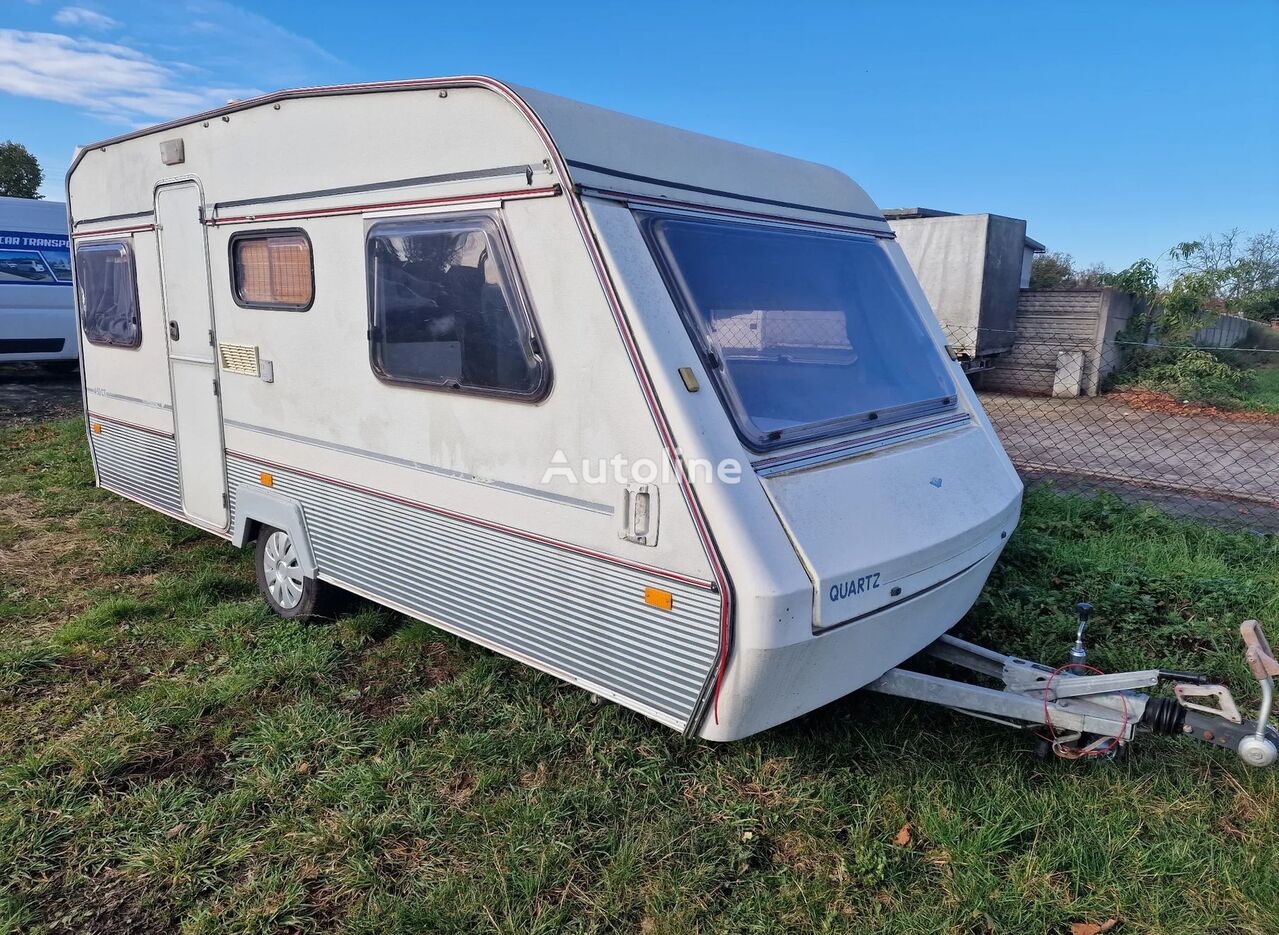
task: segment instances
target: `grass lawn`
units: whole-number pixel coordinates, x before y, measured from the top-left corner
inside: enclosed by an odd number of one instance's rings
[[[1248,393],[1248,408],[1257,409],[1272,413],[1279,413],[1279,366],[1269,366],[1254,370],[1254,382]]]
[[[1147,739],[1122,763],[1037,761],[1031,736],[933,709],[856,695],[768,733],[725,746],[687,740],[643,718],[404,617],[357,602],[332,625],[299,625],[272,618],[255,592],[249,554],[92,487],[79,421],[0,431],[0,930],[25,931],[680,932],[1069,932],[1072,923],[1120,920],[1121,932],[1270,933],[1279,931],[1279,772],[1247,770],[1235,757],[1183,741]],[[1274,538],[1227,533],[1102,500],[1087,501],[1033,492],[1022,525],[964,630],[992,644],[1051,661],[1063,659],[1073,632],[1071,605],[1084,597],[1096,602],[1092,661],[1107,670],[1156,664],[1220,674],[1250,703],[1256,695],[1241,658],[1237,623],[1259,615],[1279,637],[1279,545]]]

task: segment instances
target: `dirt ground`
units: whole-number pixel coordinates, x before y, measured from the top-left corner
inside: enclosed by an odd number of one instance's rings
[[[981,399],[1012,460],[1024,471],[1087,476],[1123,487],[1133,484],[1160,486],[1165,492],[1194,497],[1241,499],[1273,509],[1279,508],[1279,423],[1255,423],[1137,410],[1110,398],[1062,399],[983,393]]]
[[[81,410],[79,373],[61,374],[50,373],[33,364],[0,364],[0,426],[31,424],[53,419],[70,417]]]

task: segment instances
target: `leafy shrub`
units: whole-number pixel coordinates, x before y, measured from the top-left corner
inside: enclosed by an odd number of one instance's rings
[[[1133,382],[1147,389],[1168,393],[1182,400],[1203,403],[1224,408],[1235,408],[1240,406],[1252,383],[1252,375],[1248,372],[1231,365],[1208,351],[1192,349],[1180,351],[1166,362],[1153,363],[1136,372]]]
[[[1268,321],[1275,318],[1279,318],[1279,287],[1259,291],[1240,298],[1236,303],[1235,311],[1242,316],[1261,321]]]

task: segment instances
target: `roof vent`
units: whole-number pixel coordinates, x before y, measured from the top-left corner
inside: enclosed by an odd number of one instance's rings
[[[181,164],[185,161],[184,142],[180,137],[179,139],[167,140],[160,143],[161,158],[164,165],[176,165]]]

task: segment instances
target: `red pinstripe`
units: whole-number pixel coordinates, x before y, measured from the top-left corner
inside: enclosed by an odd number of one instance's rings
[[[136,226],[77,232],[71,235],[73,239],[81,239],[87,237],[93,237],[110,234],[117,234],[150,231],[155,229],[154,224]]]
[[[311,479],[331,484],[474,525],[533,541],[566,551],[598,559],[635,570],[709,590],[713,587],[709,582],[657,567],[635,562],[514,527],[429,504],[289,465],[227,448],[226,454],[265,466],[291,472]]]
[[[96,420],[125,426],[133,429],[164,438],[173,439],[174,433],[156,429],[113,417],[108,417],[89,412],[87,414],[90,420]]]

